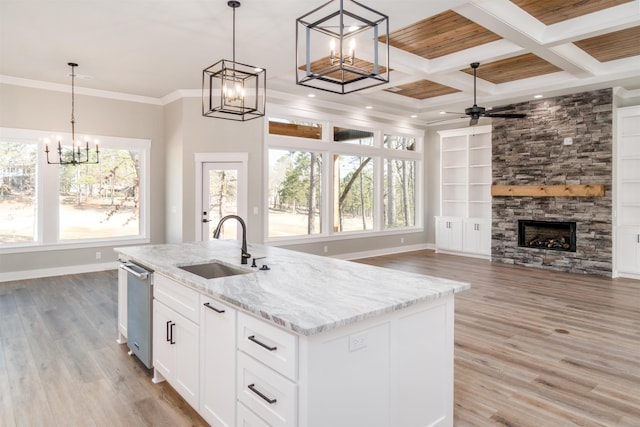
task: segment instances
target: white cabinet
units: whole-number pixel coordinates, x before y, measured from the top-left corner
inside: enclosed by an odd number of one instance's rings
[[[482,255],[490,255],[491,241],[491,223],[489,220],[476,218],[468,218],[464,220],[463,241],[463,252]]]
[[[242,313],[238,313],[238,317],[237,340],[238,338],[237,397],[239,409],[238,414],[249,412],[266,421],[267,425],[274,427],[292,427],[298,425],[297,414],[298,343],[298,336]]]
[[[492,182],[491,159],[492,154],[491,133],[491,126],[478,126],[468,128],[440,131],[440,167],[440,216],[436,218],[436,248],[441,251],[450,251],[485,256],[491,256],[491,186]]]
[[[200,329],[201,355],[200,360],[202,372],[200,413],[210,424],[219,427],[232,427],[236,425],[236,315],[237,311],[229,306],[211,298],[205,295],[200,295]]]
[[[462,218],[454,217],[436,217],[436,237],[437,247],[439,250],[456,251],[463,251],[463,222]]]
[[[615,264],[614,273],[617,275],[640,279],[640,243],[638,239],[640,227],[640,106],[617,108],[617,123],[615,171],[615,180],[614,197],[616,209],[616,227]]]
[[[192,313],[199,313],[198,309],[199,293],[156,273],[154,280],[153,325],[153,340],[154,382],[159,382],[166,379],[187,402],[195,408],[199,409],[199,339],[200,341],[198,318],[193,319]]]
[[[640,277],[640,227],[619,227],[617,231],[617,263],[618,271],[622,273],[636,274]]]

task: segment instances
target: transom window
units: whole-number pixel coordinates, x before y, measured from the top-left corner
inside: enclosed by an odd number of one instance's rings
[[[344,123],[338,119],[331,121],[295,117],[282,113],[269,119],[266,138],[268,150],[267,182],[268,202],[267,240],[299,239],[316,237],[360,235],[364,233],[382,233],[394,230],[407,231],[421,228],[420,178],[422,171],[422,132],[414,129],[389,129],[374,123]]]

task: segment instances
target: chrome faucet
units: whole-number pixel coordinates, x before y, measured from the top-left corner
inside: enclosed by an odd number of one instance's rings
[[[223,223],[228,219],[232,218],[237,220],[240,224],[242,228],[242,236],[241,259],[241,264],[247,264],[247,260],[252,256],[247,251],[246,228],[246,224],[240,216],[234,215],[228,215],[221,218],[213,233],[213,238],[219,239],[222,228]]]

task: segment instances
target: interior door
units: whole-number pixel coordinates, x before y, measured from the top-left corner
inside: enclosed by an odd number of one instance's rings
[[[220,219],[225,216],[231,214],[238,215],[246,220],[246,170],[243,162],[209,162],[203,163],[202,184],[202,240],[211,240],[213,232]],[[222,232],[220,236],[221,239],[241,239],[241,230],[237,221],[230,220],[224,223]]]

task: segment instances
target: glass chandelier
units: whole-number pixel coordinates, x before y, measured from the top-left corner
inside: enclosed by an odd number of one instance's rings
[[[231,0],[226,4],[233,9],[233,55],[231,61],[223,59],[203,70],[202,79],[202,116],[240,121],[245,121],[265,116],[266,92],[266,70],[260,67],[256,67],[236,62],[235,55],[235,10],[241,5],[239,1]]]
[[[57,143],[58,161],[51,161],[49,157],[50,150],[48,144],[45,144],[45,151],[48,164],[70,165],[89,164],[95,164],[99,163],[99,150],[97,140],[95,143],[95,149],[90,151],[95,152],[95,156],[94,160],[90,160],[90,153],[89,140],[85,138],[85,146],[83,149],[80,141],[76,141],[75,134],[75,87],[74,83],[75,79],[75,68],[79,64],[70,62],[67,64],[71,67],[72,89],[71,128],[72,129],[71,138],[71,150],[62,146],[62,137],[57,137]]]

